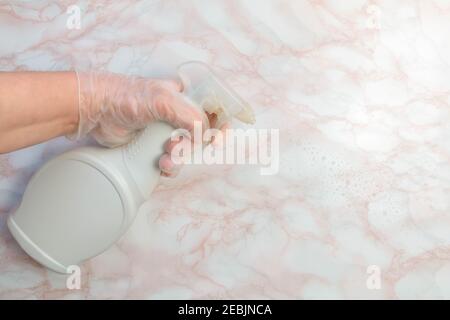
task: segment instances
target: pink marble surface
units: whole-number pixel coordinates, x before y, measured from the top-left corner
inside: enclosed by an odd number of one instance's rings
[[[150,76],[173,75],[175,66],[186,60],[203,60],[219,70],[256,109],[257,128],[280,128],[280,168],[278,175],[261,176],[256,166],[188,166],[176,180],[163,180],[150,201],[144,204],[132,228],[114,247],[83,266],[81,290],[66,290],[64,277],[45,270],[28,258],[11,237],[5,226],[6,216],[18,203],[29,178],[44,161],[74,145],[63,138],[0,157],[0,298],[340,298],[450,298],[450,36],[450,1],[349,1],[98,1],[89,3],[80,1],[0,1],[0,70],[63,70],[78,66]],[[68,30],[66,9],[71,3],[81,7],[81,29]],[[380,270],[380,289],[367,285],[371,270],[370,265]]]

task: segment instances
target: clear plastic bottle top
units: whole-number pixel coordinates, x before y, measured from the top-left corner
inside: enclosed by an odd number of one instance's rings
[[[192,61],[181,64],[178,68],[178,73],[182,81],[184,88],[184,92],[191,100],[205,111],[209,113],[214,113],[217,117],[217,122],[216,127],[219,128],[225,123],[235,118],[245,123],[252,124],[256,121],[251,106],[247,103],[209,68],[206,64],[196,61]]]

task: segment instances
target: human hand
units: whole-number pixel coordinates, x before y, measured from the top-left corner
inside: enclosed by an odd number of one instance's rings
[[[182,128],[192,132],[195,121],[201,122],[204,130],[209,128],[210,122],[205,113],[198,110],[181,94],[182,84],[176,81],[134,77],[111,73],[77,72],[79,91],[79,115],[78,130],[67,137],[77,139],[89,134],[99,143],[108,147],[114,147],[128,143],[136,134],[140,130],[153,121],[166,121],[176,128]],[[166,144],[166,153],[161,156],[159,164],[164,176],[174,176],[179,172],[180,166],[175,164],[171,161],[170,152],[177,142],[172,141]],[[215,117],[209,114],[209,119],[213,122]]]

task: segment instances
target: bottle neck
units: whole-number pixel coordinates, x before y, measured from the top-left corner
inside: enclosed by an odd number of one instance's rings
[[[166,142],[170,137],[174,129],[171,125],[165,122],[159,121],[150,124],[138,134],[130,143],[123,147],[122,151],[125,164],[141,192],[144,199],[148,199],[151,193],[156,186],[160,178],[159,159],[164,152],[164,146]]]

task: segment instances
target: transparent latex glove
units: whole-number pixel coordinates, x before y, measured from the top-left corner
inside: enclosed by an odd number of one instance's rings
[[[111,73],[81,72],[77,71],[79,90],[79,122],[77,132],[67,136],[71,139],[79,139],[89,134],[102,145],[109,147],[114,147],[128,143],[140,129],[142,129],[152,122],[161,120],[169,123],[176,128],[181,128],[192,131],[195,121],[201,121],[204,130],[209,127],[208,116],[196,108],[181,94],[182,84],[176,81],[134,77]],[[171,142],[166,145],[166,154],[163,154],[159,162],[160,168],[165,176],[175,176],[180,168],[171,161],[169,153],[175,142]]]
[[[174,163],[171,159],[171,155],[175,148],[179,143],[183,150],[194,150],[193,146],[194,142],[183,136],[173,140],[168,140],[164,148],[166,153],[162,155],[159,161],[159,165],[162,171],[164,176],[175,176],[180,172],[181,166]],[[220,128],[216,126],[217,120],[217,116],[213,114],[206,113],[208,118],[209,127],[219,129],[222,138],[217,141],[213,136],[211,140],[205,143],[210,144],[215,148],[224,148],[226,144],[226,130],[232,127],[230,122],[224,123]],[[183,160],[178,158],[177,161]],[[187,144],[191,144],[188,148]],[[175,151],[175,156],[177,153]]]

